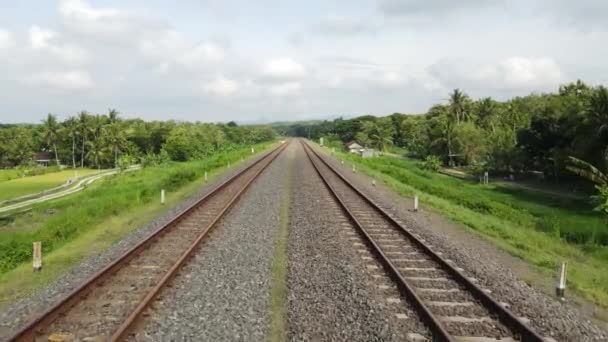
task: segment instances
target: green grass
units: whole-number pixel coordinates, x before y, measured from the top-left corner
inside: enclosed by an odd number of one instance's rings
[[[99,170],[87,169],[79,169],[75,170],[71,169],[42,175],[18,178],[0,182],[0,200],[4,200],[40,192],[44,190],[47,190],[65,183],[68,180],[76,175],[81,176],[97,172]],[[1,170],[4,172],[9,173],[8,171],[16,171],[14,170]]]
[[[240,159],[252,157],[249,147],[217,155],[203,160],[184,163],[173,163],[163,166],[145,168],[141,171],[108,177],[93,184],[88,190],[64,198],[38,205],[29,213],[0,221],[0,306],[24,295],[56,278],[85,256],[101,251],[129,232],[193,193],[202,185],[204,170],[208,171],[211,178],[225,171],[228,161],[235,167]],[[31,270],[31,245],[33,241],[42,241],[44,255],[42,272],[34,274]],[[167,191],[166,206],[159,204],[160,191],[163,187]],[[270,147],[271,143],[256,145],[256,151],[262,151]],[[53,209],[55,213],[49,216],[46,209]]]
[[[20,176],[20,172],[18,170],[14,169],[4,169],[0,170],[0,182],[2,182],[17,178],[21,177]]]
[[[493,242],[510,253],[525,260],[547,274],[553,274],[558,263],[565,260],[570,263],[568,285],[588,299],[604,307],[608,306],[608,229],[604,218],[592,210],[589,203],[578,200],[558,197],[543,193],[497,185],[483,186],[470,181],[422,170],[415,161],[388,157],[364,159],[350,154],[340,153],[338,157],[356,163],[361,171],[376,177],[401,194],[406,196],[419,195],[423,206],[432,208],[455,222],[459,223]]]
[[[275,249],[271,272],[272,276],[270,299],[271,320],[270,327],[269,341],[274,342],[287,341],[287,320],[286,307],[287,285],[287,247],[289,220],[289,214],[293,184],[293,162],[286,173],[285,177],[288,185],[281,196],[281,203],[279,228],[276,234],[275,243]]]

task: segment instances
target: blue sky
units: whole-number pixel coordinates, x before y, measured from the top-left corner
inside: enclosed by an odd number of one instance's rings
[[[491,96],[500,99],[529,93],[554,90],[562,83],[580,78],[592,84],[607,83],[608,23],[604,16],[608,9],[608,2],[600,0],[460,0],[362,0],[290,1],[186,0],[170,2],[157,0],[115,1],[71,0],[0,2],[0,118],[0,122],[37,122],[50,111],[64,118],[84,109],[93,112],[103,112],[115,107],[128,118],[250,122],[334,117],[367,114],[385,115],[394,112],[412,113],[423,112],[434,103],[444,101],[451,89],[458,87],[474,97]]]

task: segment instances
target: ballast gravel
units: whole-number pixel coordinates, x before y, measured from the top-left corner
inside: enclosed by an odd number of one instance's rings
[[[180,212],[190,206],[203,196],[211,191],[219,184],[252,163],[260,157],[245,161],[239,166],[229,170],[207,185],[202,185],[201,189],[184,201],[170,208],[165,212],[144,225],[135,229],[105,251],[87,258],[47,286],[16,302],[0,310],[0,341],[6,339],[18,329],[49,307],[57,302],[87,279],[127,251],[143,239],[168,222]]]
[[[301,146],[298,144],[294,190],[290,211],[290,219],[288,249],[288,300],[287,304],[289,335],[290,341],[382,341],[405,340],[409,333],[416,333],[424,329],[404,304],[390,304],[387,297],[377,290],[379,284],[391,285],[388,279],[379,273],[373,278],[369,270],[379,268],[374,265],[365,266],[357,250],[364,247],[356,247],[356,233],[349,238],[339,232],[345,225],[342,213],[336,211],[337,205],[331,205],[331,198],[328,191],[308,160]],[[411,319],[401,320],[395,318],[399,311]],[[398,311],[392,311],[389,306],[397,306]],[[376,280],[384,277],[387,283]]]
[[[284,171],[290,161],[288,148],[253,182],[247,191],[200,245],[195,255],[162,292],[159,298],[145,314],[130,340],[145,341],[262,341],[266,339],[270,318],[270,300],[271,268],[275,247],[275,236],[280,223],[280,209],[281,197],[286,186]]]
[[[424,203],[421,203],[421,210],[413,213],[413,200],[399,195],[379,182],[373,185],[371,177],[360,173],[353,173],[351,165],[343,165],[329,154],[327,150],[316,147],[316,150],[322,152],[327,160],[362,191],[367,194],[378,204],[409,229],[424,239],[437,252],[442,252],[444,258],[452,260],[455,265],[464,269],[465,274],[476,279],[478,285],[491,291],[491,296],[496,300],[507,304],[515,315],[530,321],[530,325],[543,336],[559,341],[583,342],[588,341],[608,341],[608,333],[592,321],[574,306],[561,302],[519,278],[514,272],[534,275],[534,271],[521,260],[509,255],[487,241],[440,216],[424,209]]]

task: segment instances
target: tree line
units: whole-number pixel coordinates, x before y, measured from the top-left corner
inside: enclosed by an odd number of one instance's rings
[[[286,134],[317,139],[323,136],[335,137],[345,142],[354,140],[364,145],[386,151],[391,146],[406,148],[408,156],[419,158],[437,155],[445,165],[459,165],[466,166],[482,164],[485,169],[500,173],[520,173],[528,171],[540,171],[550,178],[558,179],[567,169],[570,156],[587,161],[606,172],[608,153],[608,90],[603,86],[592,87],[582,82],[578,81],[560,86],[557,92],[516,97],[506,101],[497,101],[491,98],[473,99],[459,88],[450,93],[447,103],[433,105],[425,114],[411,115],[395,113],[386,117],[363,116],[347,120],[340,118],[330,121],[303,124],[295,123],[281,128]]]
[[[169,121],[145,121],[141,119],[122,119],[118,111],[111,109],[105,114],[93,114],[83,111],[60,122],[56,115],[50,114],[39,124],[0,124],[0,167],[9,168],[33,164],[34,155],[38,152],[49,152],[54,156],[54,163],[77,167],[89,167],[100,168],[119,167],[121,163],[154,162],[164,160],[184,161],[202,158],[216,152],[275,139],[275,131],[269,126],[238,126],[234,121],[227,124],[196,123]]]
[[[496,174],[523,176],[532,173],[553,181],[558,182],[580,175],[594,182],[600,193],[600,201],[604,202],[603,210],[608,214],[608,90],[603,86],[591,86],[579,81],[562,85],[554,92],[516,97],[505,101],[498,101],[489,97],[474,100],[460,89],[452,90],[447,102],[434,105],[425,113],[408,115],[397,113],[384,117],[368,115],[346,120],[342,118],[312,123],[296,123],[279,127],[285,134],[316,139],[324,136],[328,139],[338,139],[342,142],[356,141],[363,145],[385,151],[394,146],[405,149],[407,155],[448,166],[464,166],[474,173],[490,171]]]

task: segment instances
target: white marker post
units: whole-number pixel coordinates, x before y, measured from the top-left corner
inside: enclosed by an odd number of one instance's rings
[[[354,163],[352,165],[352,169],[353,173],[356,173],[356,167]]]
[[[341,160],[341,164],[344,165],[344,160]]]
[[[165,191],[163,188],[161,191],[161,204],[165,204]]]
[[[320,146],[323,147],[324,145],[324,140],[322,136],[320,139]]]
[[[375,179],[372,179],[372,186],[376,187],[374,186],[376,186],[376,182]]]
[[[417,212],[418,211],[419,203],[419,199],[418,195],[415,195],[414,198],[414,212]]]
[[[208,176],[207,171],[205,171],[204,176],[204,181],[207,182],[208,180]]]
[[[558,283],[556,287],[556,294],[559,298],[563,300],[565,296],[566,280],[567,267],[567,263],[566,262],[562,262],[561,264]]]
[[[227,164],[228,169],[229,168],[231,167],[231,163],[229,161]]]
[[[251,153],[254,154],[255,152],[254,148],[252,146],[251,151]]]
[[[42,242],[38,241],[37,242],[33,242],[33,270],[34,272],[41,271],[42,267],[42,254],[41,243]]]

